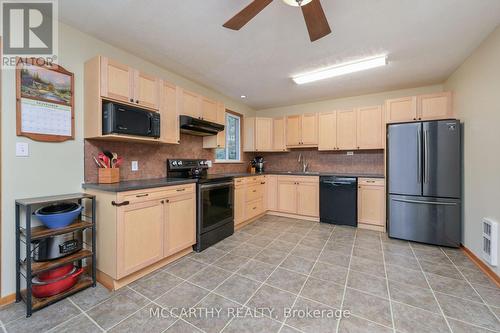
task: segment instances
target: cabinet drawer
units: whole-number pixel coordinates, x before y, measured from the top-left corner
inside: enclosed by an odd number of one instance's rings
[[[359,178],[358,181],[358,185],[375,186],[384,186],[384,182],[385,182],[383,178]]]
[[[195,184],[184,184],[186,185],[181,185],[165,187],[158,188],[153,190],[149,189],[128,192],[120,193],[118,195],[118,201],[128,201],[131,203],[140,202],[174,196],[184,194],[193,193],[195,188]]]
[[[319,177],[317,176],[293,176],[283,175],[279,175],[278,177],[278,181],[291,182],[296,183],[319,183]]]
[[[259,199],[247,203],[246,205],[245,212],[245,219],[250,219],[262,213],[263,211],[263,199]]]
[[[263,198],[264,194],[264,186],[259,183],[258,184],[252,185],[248,185],[247,189],[246,190],[246,201],[248,202]]]
[[[242,178],[244,177],[240,178],[234,178],[234,185],[236,188],[244,186],[246,183],[246,178]]]

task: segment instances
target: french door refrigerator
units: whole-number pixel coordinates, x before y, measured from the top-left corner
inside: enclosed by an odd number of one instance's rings
[[[461,238],[461,145],[460,122],[456,120],[434,121],[388,125],[387,145],[388,203],[388,229],[390,237],[431,244],[453,247],[459,247]]]

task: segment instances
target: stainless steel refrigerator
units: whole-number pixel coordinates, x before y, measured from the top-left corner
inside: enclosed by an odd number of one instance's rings
[[[420,122],[388,125],[387,136],[388,214],[388,229],[390,237],[444,246],[456,247],[460,246],[461,236],[461,133],[460,122],[456,120],[442,120],[438,121]]]

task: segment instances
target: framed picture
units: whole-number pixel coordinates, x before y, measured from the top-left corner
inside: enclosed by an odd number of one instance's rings
[[[37,141],[58,142],[74,139],[74,74],[55,64],[51,65],[44,63],[38,65],[36,57],[26,59],[18,59],[18,64],[16,70],[16,132],[18,136],[25,136]]]

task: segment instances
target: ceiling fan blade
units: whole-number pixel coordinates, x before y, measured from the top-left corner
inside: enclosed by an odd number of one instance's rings
[[[247,23],[274,0],[255,0],[225,23],[223,26],[224,27],[234,30],[239,30]]]
[[[302,11],[309,34],[311,42],[319,39],[331,33],[331,30],[326,17],[319,0],[312,0],[311,2],[301,7]]]

